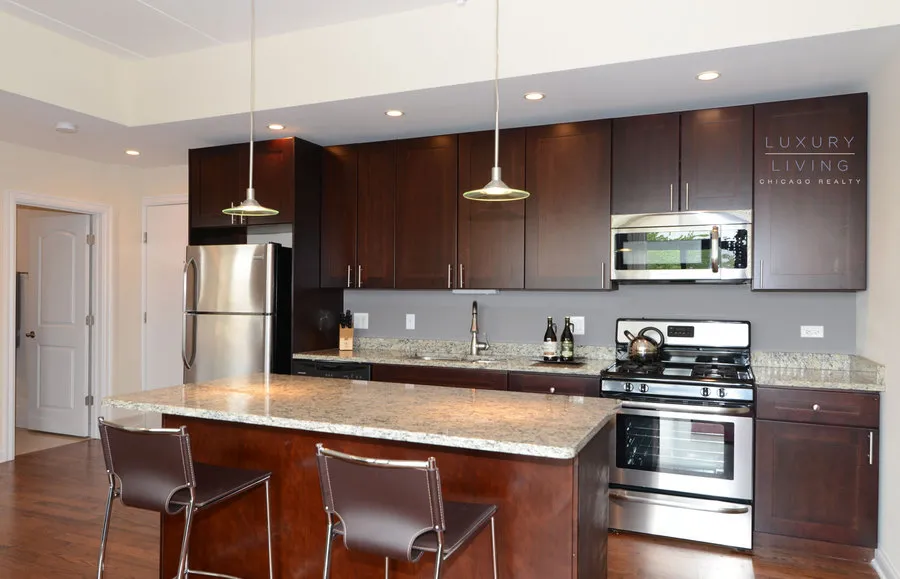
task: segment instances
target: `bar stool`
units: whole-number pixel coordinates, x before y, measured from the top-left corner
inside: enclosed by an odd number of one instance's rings
[[[438,469],[433,456],[426,461],[392,460],[359,457],[327,449],[317,443],[317,462],[324,505],[328,520],[325,558],[324,579],[329,579],[333,540],[342,535],[346,549],[367,552],[385,557],[385,579],[389,578],[389,559],[417,562],[424,552],[435,553],[434,579],[439,579],[442,564],[489,524],[491,530],[493,577],[497,579],[496,537],[494,521],[497,505],[451,502],[443,503]]]
[[[261,485],[265,485],[269,578],[273,579],[273,569],[269,489],[270,472],[223,467],[194,462],[191,456],[190,439],[185,427],[152,429],[127,427],[108,422],[99,417],[99,429],[109,481],[108,497],[102,532],[97,577],[103,579],[106,546],[113,500],[118,497],[126,506],[172,515],[185,510],[185,523],[176,579],[186,579],[190,574],[231,579],[240,579],[235,576],[189,569],[189,547],[191,527],[196,513],[213,505],[240,495]]]

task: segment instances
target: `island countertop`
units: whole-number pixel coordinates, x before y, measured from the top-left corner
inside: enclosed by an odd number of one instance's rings
[[[555,459],[572,459],[614,416],[619,401],[610,399],[546,395],[512,392],[280,375],[258,375],[172,387],[105,398],[103,403],[109,407],[309,431]]]

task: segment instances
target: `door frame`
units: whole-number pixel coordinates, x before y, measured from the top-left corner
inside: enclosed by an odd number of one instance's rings
[[[89,215],[95,237],[93,269],[90,273],[93,293],[90,297],[95,320],[93,330],[90,334],[90,366],[92,380],[89,389],[94,398],[93,404],[89,411],[91,426],[100,414],[103,399],[110,394],[110,379],[112,372],[112,357],[110,353],[112,334],[112,295],[113,263],[111,258],[113,225],[113,209],[110,205],[12,190],[5,193],[6,222],[5,227],[6,264],[8,300],[6,305],[9,323],[9,327],[5,329],[9,338],[6,350],[0,353],[0,367],[6,367],[5,381],[0,382],[0,400],[5,400],[4,425],[0,447],[0,463],[15,459],[15,404],[16,400],[15,379],[15,282],[17,233],[16,229],[17,207],[24,206],[63,211]],[[92,426],[88,429],[94,439],[98,436],[97,429]]]
[[[147,244],[146,240],[147,226],[147,215],[149,207],[188,204],[188,194],[173,194],[160,196],[142,197],[142,222],[141,274],[142,278],[141,287],[142,296],[141,325],[141,390],[145,391],[147,387],[146,381],[147,361],[147,326],[144,317],[147,311]]]

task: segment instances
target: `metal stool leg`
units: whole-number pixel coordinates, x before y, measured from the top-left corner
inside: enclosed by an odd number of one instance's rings
[[[266,480],[265,484],[266,506],[266,522],[267,530],[269,575],[269,579],[274,579],[273,566],[272,537],[270,506],[270,489],[269,480]]]
[[[328,521],[326,543],[325,559],[323,579],[330,579],[331,557],[333,545],[333,524],[332,515],[328,514]]]
[[[101,536],[101,540],[98,565],[97,579],[102,579],[104,570],[106,545],[107,545],[109,527],[111,515],[112,505],[115,495],[114,481],[110,475],[110,487],[109,487],[107,503]]]
[[[441,566],[443,558],[443,545],[439,544],[436,554],[435,565],[434,579],[440,579]]]
[[[185,524],[183,534],[182,544],[177,575],[175,579],[187,579],[188,575],[187,564],[190,534],[194,513],[194,506],[192,499],[185,511]]]
[[[496,546],[496,541],[495,524],[494,517],[491,517],[490,521],[491,525],[492,556],[493,570],[493,575],[494,579],[498,579],[497,553]]]

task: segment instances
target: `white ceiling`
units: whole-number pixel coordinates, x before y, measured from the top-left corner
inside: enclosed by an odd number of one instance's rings
[[[134,59],[150,58],[191,51],[227,43],[246,41],[249,37],[250,0],[0,0],[0,10],[113,54]],[[256,30],[258,37],[272,36],[297,30],[358,20],[425,7],[455,0],[258,0]]]

